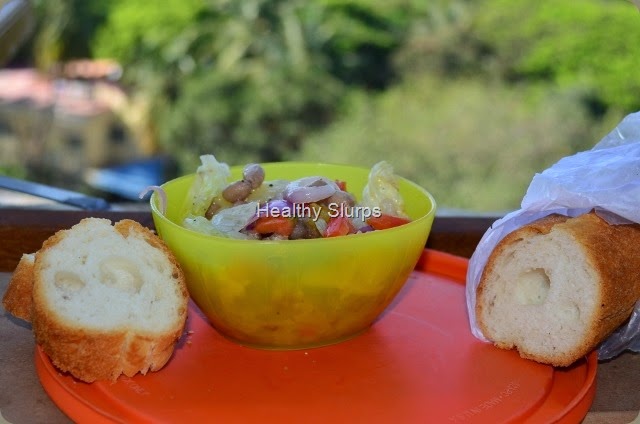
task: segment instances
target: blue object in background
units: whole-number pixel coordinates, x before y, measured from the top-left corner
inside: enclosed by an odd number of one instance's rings
[[[138,160],[111,167],[101,168],[95,168],[86,172],[85,177],[85,181],[91,187],[127,200],[140,201],[139,195],[149,186],[154,185],[161,185],[169,179],[173,177],[172,173],[175,168],[173,163],[169,158],[159,156],[150,158]],[[149,193],[143,200],[147,200],[151,193]]]

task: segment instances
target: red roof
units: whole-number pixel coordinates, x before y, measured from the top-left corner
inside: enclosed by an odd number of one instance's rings
[[[110,72],[114,69],[110,62],[98,62],[94,64],[90,61],[79,61],[68,64],[69,68],[65,67],[64,74],[79,76],[83,76],[82,80],[66,78],[56,79],[32,69],[10,69],[0,70],[0,103],[6,103],[27,102],[34,107],[38,108],[45,107],[54,107],[65,114],[86,116],[99,114],[110,110],[108,103],[95,98],[92,91],[98,81],[91,81],[92,77],[101,78],[105,76],[104,72]]]

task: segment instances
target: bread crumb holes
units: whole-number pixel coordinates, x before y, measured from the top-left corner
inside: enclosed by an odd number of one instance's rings
[[[517,302],[522,305],[538,305],[544,303],[547,297],[550,286],[550,280],[544,269],[538,268],[521,273],[516,280],[516,288],[515,292]]]
[[[66,271],[56,271],[54,278],[54,282],[55,286],[67,292],[75,292],[84,288],[86,284],[80,277],[80,276],[72,272]]]
[[[111,256],[101,261],[100,266],[100,282],[105,285],[132,294],[139,292],[143,282],[142,277],[135,263],[127,258],[116,256]]]

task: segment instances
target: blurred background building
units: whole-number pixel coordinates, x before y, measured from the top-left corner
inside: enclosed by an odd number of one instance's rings
[[[139,155],[141,150],[125,125],[113,110],[113,97],[127,96],[118,86],[101,82],[111,71],[111,66],[86,62],[91,74],[86,75],[81,71],[71,78],[66,75],[44,75],[33,69],[0,70],[0,126],[2,133],[2,157],[25,164],[30,167],[46,167],[74,177],[81,176],[84,169],[117,163]]]
[[[159,184],[169,177],[170,160],[153,156],[153,148],[141,122],[141,112],[119,82],[122,72],[121,64],[107,59],[73,59],[57,62],[45,71],[29,66],[8,67],[0,70],[0,168],[34,181],[90,193],[95,191],[103,196],[138,201],[138,193],[148,185]],[[37,18],[32,4],[25,0],[1,0],[0,5],[0,65],[6,65],[32,35],[37,25]]]
[[[127,95],[117,82],[121,73],[121,67],[115,62],[102,60],[79,60],[67,62],[55,72],[46,75],[32,68],[0,70],[0,156],[4,166],[26,168],[34,178],[83,191],[84,185],[129,199],[136,199],[139,192],[147,185],[160,183],[163,170],[158,168],[163,162],[153,158],[134,127],[121,117],[129,103]],[[137,178],[132,187],[126,187],[129,178]],[[111,175],[119,171],[122,175]]]

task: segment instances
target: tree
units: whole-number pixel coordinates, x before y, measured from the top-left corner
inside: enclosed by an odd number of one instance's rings
[[[640,67],[640,45],[636,42],[640,37],[640,15],[633,4],[625,0],[543,0],[533,3],[504,0],[486,0],[478,10],[472,30],[475,37],[491,51],[496,67],[506,79],[517,82],[549,81],[563,88],[570,87],[581,90],[595,113],[602,113],[608,108],[616,108],[629,112],[640,109],[640,80],[634,76]]]
[[[127,0],[114,6],[94,45],[95,55],[115,57],[125,65],[125,80],[135,88],[144,90],[153,101],[160,145],[179,158],[184,168],[192,169],[201,153],[219,153],[229,162],[281,160],[286,152],[298,149],[306,135],[330,122],[349,84],[378,89],[387,85],[392,77],[388,72],[391,55],[402,39],[401,20],[408,20],[412,9],[403,6],[403,18],[387,18],[363,1],[250,0],[241,2],[227,0],[197,1],[167,0],[162,7],[149,9],[142,0]]]
[[[95,32],[104,22],[113,2],[106,0],[95,0],[91,1],[79,0],[33,0],[32,2],[36,17],[36,28],[29,42],[21,49],[15,62],[22,64],[32,64],[44,71],[50,71],[59,61],[71,59],[90,57],[91,53],[90,43],[94,36]]]

